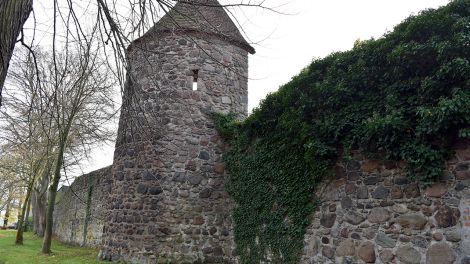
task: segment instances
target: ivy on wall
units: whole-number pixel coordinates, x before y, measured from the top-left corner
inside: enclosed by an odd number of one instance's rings
[[[416,16],[411,16],[379,40],[357,41],[352,51],[334,53],[323,59],[316,60],[277,92],[269,95],[246,121],[239,122],[231,115],[214,115],[214,119],[221,135],[230,143],[231,149],[224,157],[231,176],[228,191],[238,205],[233,214],[237,249],[242,263],[297,263],[302,250],[304,233],[314,206],[313,192],[316,184],[322,177],[330,175],[337,158],[348,153],[348,149],[359,148],[365,153],[373,154],[379,152],[384,159],[405,160],[408,176],[429,183],[441,175],[445,161],[451,154],[450,146],[457,138],[470,136],[470,0],[456,0],[438,10],[427,10]]]

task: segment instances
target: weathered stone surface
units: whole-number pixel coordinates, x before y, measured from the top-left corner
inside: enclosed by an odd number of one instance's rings
[[[430,246],[426,253],[426,264],[453,264],[456,259],[455,253],[453,249],[446,243],[444,242],[439,242],[441,243],[437,243]]]
[[[335,212],[336,210],[336,204],[331,204],[329,207],[329,211],[331,212]]]
[[[361,170],[368,173],[371,173],[378,170],[380,167],[380,163],[378,161],[374,160],[368,160],[361,165]]]
[[[470,170],[470,162],[464,162],[459,164],[455,167],[455,171],[466,171]]]
[[[371,197],[375,199],[384,199],[388,197],[390,192],[387,188],[382,185],[380,185],[371,193]]]
[[[214,165],[214,172],[218,174],[223,174],[225,170],[225,165],[221,163],[218,163]]]
[[[366,186],[363,186],[358,188],[356,194],[357,194],[357,198],[360,199],[367,199],[369,198],[369,194],[368,189]]]
[[[307,247],[307,251],[306,254],[310,255],[308,256],[313,256],[318,254],[319,253],[320,245],[320,240],[319,242],[318,238],[314,237],[309,242]]]
[[[376,237],[375,242],[382,247],[387,248],[391,248],[395,247],[397,241],[394,239],[381,232],[379,233],[378,233]]]
[[[367,242],[362,243],[359,247],[357,254],[364,262],[369,263],[375,263],[376,258],[374,244],[371,242],[367,241]]]
[[[209,160],[210,158],[210,154],[206,151],[201,151],[199,155],[199,158],[203,160]]]
[[[413,236],[411,239],[412,244],[417,247],[422,248],[427,248],[429,244],[429,242],[425,237],[421,236]]]
[[[324,213],[321,218],[320,221],[321,225],[327,228],[331,228],[334,224],[336,219],[336,214]]]
[[[204,224],[205,221],[204,218],[200,217],[196,217],[195,219],[194,217],[193,224],[196,225],[200,225]]]
[[[370,176],[364,179],[364,184],[367,185],[375,185],[378,181],[378,177],[376,176]]]
[[[408,210],[406,205],[404,204],[394,204],[392,207],[393,212],[402,214],[407,212]]]
[[[346,213],[344,217],[344,220],[349,223],[355,225],[362,223],[365,219],[365,217],[361,214],[355,211],[350,211]]]
[[[329,246],[324,246],[322,249],[322,255],[330,259],[333,259],[335,252],[333,248]]]
[[[461,231],[456,229],[452,229],[454,230],[446,230],[444,234],[445,237],[447,241],[453,242],[457,242],[461,241]]]
[[[470,199],[470,181],[456,179],[452,174],[459,171],[470,171],[470,166],[465,165],[459,160],[453,159],[448,162],[446,170],[448,175],[440,178],[440,182],[427,188],[408,179],[402,165],[388,169],[381,168],[371,174],[362,170],[356,171],[346,170],[346,175],[355,175],[343,180],[343,185],[329,189],[325,197],[330,197],[335,199],[324,199],[321,208],[315,217],[313,234],[319,235],[328,244],[324,244],[336,249],[341,245],[340,250],[344,250],[351,241],[355,242],[356,256],[336,256],[326,261],[326,257],[303,255],[300,263],[366,263],[373,258],[365,252],[372,254],[372,245],[374,245],[375,263],[407,263],[427,263],[426,253],[435,243],[446,243],[454,252],[456,257],[454,263],[465,263],[463,256],[470,255],[470,242],[467,242],[470,233],[459,222],[459,215],[470,207],[467,203]],[[336,209],[337,216],[332,228],[326,228],[319,223],[320,217],[332,207]],[[361,155],[351,154],[356,158],[361,158],[359,164],[363,164],[367,161]]]
[[[188,182],[193,185],[196,185],[200,183],[203,179],[200,175],[196,174],[192,174],[187,177]]]
[[[368,221],[372,223],[383,223],[390,219],[391,216],[390,211],[384,208],[379,207],[371,210],[368,217]]]
[[[398,222],[402,227],[406,228],[410,228],[416,230],[420,230],[424,229],[425,225],[427,224],[427,220],[425,216],[421,214],[415,213],[412,213],[408,214],[402,215],[398,218]]]
[[[401,177],[397,177],[394,179],[394,183],[397,185],[405,185],[409,183],[409,182],[408,178],[400,176]]]
[[[105,210],[105,206],[108,205],[108,197],[111,175],[111,167],[106,167],[76,178],[69,188],[61,188],[59,191],[60,198],[57,198],[54,213],[54,221],[53,232],[56,237],[61,241],[72,244],[84,245],[88,247],[95,247],[100,246],[104,223],[108,217]],[[87,231],[86,239],[84,241],[84,225],[86,217],[86,208],[89,201],[90,203],[90,214]],[[122,201],[116,200],[109,204],[110,207],[119,208],[122,206]],[[116,175],[122,181],[124,178],[124,174]],[[88,197],[88,192],[90,187],[92,187],[91,197]]]
[[[157,195],[163,192],[163,189],[159,186],[153,186],[148,189],[148,193],[151,195]]]
[[[394,257],[394,255],[392,251],[387,249],[382,251],[381,251],[379,255],[380,259],[385,263],[391,263],[393,261]]]
[[[413,184],[408,184],[404,189],[404,193],[406,198],[416,198],[420,196],[420,192],[419,187],[417,183],[411,183]]]
[[[347,183],[345,186],[345,193],[348,195],[355,193],[357,189],[357,186],[353,183]]]
[[[364,228],[363,234],[366,238],[372,240],[375,236],[377,232],[377,230],[373,228],[366,228],[365,230]]]
[[[212,193],[212,189],[211,188],[207,188],[203,190],[199,193],[199,197],[202,198],[208,198],[210,197]]]
[[[353,203],[352,199],[351,198],[346,196],[342,198],[340,204],[341,202],[341,207],[344,209],[350,209],[352,207]]]
[[[359,180],[362,175],[362,173],[357,171],[350,171],[349,173],[348,171],[347,177],[348,175],[348,180],[351,181],[355,181]]]
[[[351,171],[358,171],[361,167],[360,163],[358,161],[354,160],[351,160],[347,162],[347,169]]]
[[[441,241],[443,238],[443,234],[441,233],[434,233],[433,235],[433,239],[437,241]]]
[[[340,243],[336,250],[336,256],[340,256],[338,257],[345,256],[351,256],[355,255],[355,248],[354,241],[351,239],[346,239]]]
[[[391,198],[394,199],[401,199],[403,197],[403,193],[400,187],[398,186],[393,186],[391,189],[390,194],[391,192]]]
[[[463,143],[461,148],[456,149],[456,155],[460,160],[465,161],[470,161],[470,148],[466,148],[465,143]]]
[[[137,187],[137,193],[141,194],[145,194],[147,192],[148,186],[144,184],[139,184]]]
[[[455,174],[457,179],[460,180],[469,180],[470,178],[470,171],[456,171]]]
[[[406,264],[419,264],[421,260],[421,256],[419,252],[417,250],[410,246],[405,246],[398,248],[396,252],[396,255],[399,260]]]
[[[349,236],[350,231],[349,230],[348,228],[342,228],[340,232],[341,237],[346,238],[350,237]]]
[[[428,197],[432,197],[439,198],[443,196],[443,195],[447,193],[447,189],[448,189],[446,185],[442,183],[435,183],[430,187],[426,189],[426,192],[425,192]]]
[[[356,240],[360,240],[361,238],[361,236],[357,233],[353,233],[351,234],[351,238],[352,238]]]
[[[452,208],[448,206],[440,206],[437,211],[436,216],[435,214],[435,219],[439,227],[443,227],[443,228],[455,226],[457,224],[458,220],[460,217],[460,212],[458,209]]]

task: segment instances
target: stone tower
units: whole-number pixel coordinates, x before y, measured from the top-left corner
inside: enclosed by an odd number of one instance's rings
[[[136,263],[187,263],[202,262],[207,263],[236,262],[232,252],[234,247],[232,225],[230,214],[233,204],[224,189],[227,177],[222,160],[222,143],[209,116],[210,112],[237,113],[241,118],[247,115],[247,93],[248,53],[254,54],[254,50],[242,36],[219,2],[215,0],[195,0],[178,3],[148,32],[131,44],[128,49],[128,78],[125,89],[112,171],[112,184],[103,236],[103,246],[99,256],[103,259]]]

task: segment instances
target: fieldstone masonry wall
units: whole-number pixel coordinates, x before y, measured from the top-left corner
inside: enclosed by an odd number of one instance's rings
[[[336,179],[323,185],[318,191],[321,203],[307,232],[302,263],[398,263],[417,264],[421,263],[432,264],[470,263],[470,145],[467,141],[455,145],[456,153],[455,158],[447,162],[445,174],[440,181],[427,188],[406,178],[403,171],[403,163],[383,162],[366,159],[357,152],[351,160],[339,162],[336,167]]]
[[[101,244],[101,240],[106,213],[104,210],[106,203],[107,197],[110,192],[110,175],[111,167],[106,167],[81,176],[75,179],[72,185],[63,193],[61,193],[54,210],[54,226],[53,231],[55,236],[60,240],[67,243],[93,247],[97,247]],[[87,207],[89,204],[89,209],[87,233],[84,241],[84,232],[87,215]],[[88,196],[91,190],[91,197]]]
[[[243,118],[247,112],[247,72],[248,66],[247,51],[214,36],[201,36],[196,33],[185,35],[165,33],[150,35],[131,46],[129,50],[129,62],[131,66],[122,109],[112,172],[113,181],[109,204],[110,208],[104,235],[104,244],[100,254],[101,258],[115,261],[119,260],[135,263],[193,263],[200,260],[206,263],[234,262],[231,213],[233,204],[225,190],[226,175],[222,161],[223,145],[210,117],[210,112],[237,113]],[[196,69],[198,90],[193,92],[192,86]]]

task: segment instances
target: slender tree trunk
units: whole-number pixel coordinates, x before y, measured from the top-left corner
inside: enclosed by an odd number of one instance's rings
[[[21,213],[18,219],[17,230],[15,245],[23,245],[23,234],[25,226],[25,221],[26,211],[29,204],[32,188],[34,182],[32,179],[28,186],[24,203],[21,210]]]
[[[35,190],[34,189],[32,194],[31,201],[32,209],[31,207],[32,213],[32,230],[34,234],[37,234],[37,215],[36,211],[37,203],[37,191]]]
[[[1,93],[6,77],[10,61],[14,48],[15,44],[24,24],[33,8],[33,0],[0,0],[0,107],[1,105]]]
[[[25,218],[24,227],[24,232],[28,232],[28,227],[30,222],[29,221],[29,217],[31,209],[31,196],[30,199],[28,201],[26,214]]]
[[[10,205],[11,201],[8,201],[7,204],[5,212],[4,220],[3,225],[4,229],[5,228],[8,226],[8,222],[10,213]]]
[[[17,217],[18,221],[21,219],[21,213],[23,205],[22,202],[21,198],[23,195],[23,192],[22,189],[19,197],[21,197],[18,199],[19,203],[18,201],[18,208],[17,206],[18,213]],[[16,223],[18,224],[18,222]],[[18,225],[17,226],[18,229]]]
[[[46,217],[46,225],[44,237],[43,242],[42,253],[47,254],[51,253],[52,232],[53,224],[53,216],[58,186],[61,175],[61,170],[63,162],[63,156],[66,143],[66,140],[68,136],[68,132],[70,125],[69,124],[64,135],[61,140],[59,148],[59,152],[56,161],[54,171],[54,175],[52,181],[52,183],[49,188],[49,193]]]

